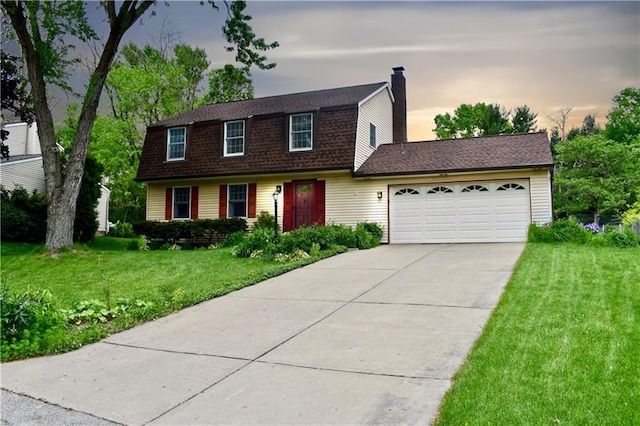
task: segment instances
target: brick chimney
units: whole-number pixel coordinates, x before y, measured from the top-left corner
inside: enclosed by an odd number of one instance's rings
[[[406,97],[406,81],[403,74],[404,68],[403,66],[393,68],[394,73],[391,76],[391,88],[395,101],[393,105],[393,142],[407,142],[407,120]]]

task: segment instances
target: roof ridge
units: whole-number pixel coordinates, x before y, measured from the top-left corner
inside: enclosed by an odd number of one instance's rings
[[[356,88],[362,88],[360,87],[379,85],[390,84],[387,82],[375,82],[373,83],[361,84],[357,85],[337,87],[328,88],[324,89],[320,89],[290,93],[279,94],[260,97],[249,99],[238,100],[225,102],[214,103],[210,103],[202,105],[201,107],[205,107],[215,105],[224,105],[243,102],[249,102],[258,100],[269,99],[299,95],[303,95],[321,92],[325,91],[342,90]]]
[[[546,133],[546,130],[540,130],[535,132],[519,133],[505,133],[493,135],[489,135],[477,136],[462,138],[435,139],[428,140],[412,141],[405,143],[422,143],[429,142],[452,141],[457,141],[468,140],[481,139],[498,138],[500,137],[517,136],[538,135],[536,134]]]

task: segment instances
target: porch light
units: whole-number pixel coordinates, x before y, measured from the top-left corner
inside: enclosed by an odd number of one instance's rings
[[[382,191],[378,191],[380,192],[377,192],[377,197],[379,200],[382,199],[383,194]]]

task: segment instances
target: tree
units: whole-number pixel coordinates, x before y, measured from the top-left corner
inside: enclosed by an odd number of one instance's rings
[[[547,115],[547,119],[554,124],[554,125],[558,130],[559,136],[562,141],[566,140],[567,133],[566,132],[566,128],[568,117],[574,107],[565,107],[567,106],[559,108],[556,112]]]
[[[438,139],[445,139],[468,138],[479,136],[499,135],[505,133],[514,133],[513,127],[509,121],[509,111],[504,110],[499,104],[492,104],[478,103],[474,105],[468,104],[462,104],[454,111],[453,115],[448,113],[435,115],[436,128],[432,130],[434,131]],[[523,126],[533,120],[534,125],[536,115],[531,113],[526,105],[521,107],[520,118],[523,122]],[[523,116],[526,110],[528,116]]]
[[[556,145],[557,153],[556,160],[557,170],[554,180],[554,202],[557,213],[562,215],[588,212],[594,214],[594,222],[598,215],[606,213],[621,213],[637,198],[640,185],[640,151],[630,150],[624,145],[608,139],[602,133],[586,137],[580,135],[571,140],[565,141]]]
[[[226,102],[249,99],[253,99],[254,91],[249,71],[246,67],[242,68],[237,68],[229,64],[222,68],[213,70],[209,76],[209,90],[203,99],[203,103],[219,103]]]
[[[73,245],[73,221],[91,133],[105,81],[122,39],[131,26],[154,5],[155,1],[128,0],[118,3],[110,1],[101,2],[109,29],[109,34],[99,54],[99,59],[89,78],[89,82],[82,100],[77,129],[67,165],[63,171],[60,155],[56,145],[56,137],[47,92],[47,84],[53,84],[63,88],[70,89],[66,83],[70,65],[78,61],[68,56],[73,46],[69,40],[72,36],[82,42],[99,39],[96,33],[88,24],[84,2],[51,2],[2,0],[1,5],[4,13],[9,19],[22,51],[22,58],[26,64],[43,158],[46,192],[48,204],[46,246],[54,255],[63,247]],[[249,23],[251,16],[243,14],[246,4],[243,0],[226,4],[228,13],[223,30],[226,41],[230,44],[226,49],[236,53],[236,61],[250,67],[255,65],[262,69],[272,68],[276,64],[268,62],[262,52],[276,47],[277,43],[268,44],[261,38],[257,38]]]
[[[12,113],[22,121],[31,124],[34,120],[34,112],[31,98],[26,87],[28,82],[19,72],[19,58],[1,51],[1,65],[0,69],[1,83],[0,93],[2,94],[1,99],[1,112],[8,111]]]
[[[594,114],[588,114],[583,120],[583,122],[580,128],[573,127],[567,134],[566,137],[567,140],[571,140],[580,135],[584,137],[599,133],[601,130],[600,126],[597,124],[596,119]]]
[[[613,97],[613,106],[608,115],[608,123],[606,124],[604,132],[609,139],[628,145],[640,146],[638,142],[640,135],[640,88],[628,87]]]
[[[525,133],[534,132],[536,129],[537,113],[533,113],[527,105],[523,105],[516,108],[515,112],[512,119],[512,125],[513,133]]]

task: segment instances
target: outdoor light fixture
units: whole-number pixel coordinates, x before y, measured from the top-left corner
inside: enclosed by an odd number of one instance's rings
[[[382,199],[383,194],[380,190],[378,193],[377,191],[377,197],[378,199]]]
[[[282,186],[277,184],[275,190],[272,195],[274,202],[274,227],[275,237],[277,240],[278,232],[278,226],[277,222],[278,212],[278,197],[282,190]]]

